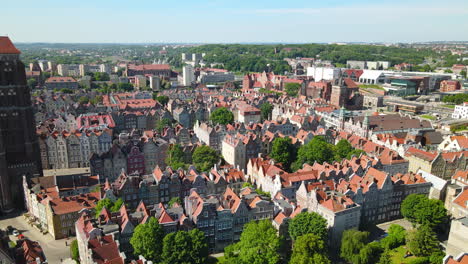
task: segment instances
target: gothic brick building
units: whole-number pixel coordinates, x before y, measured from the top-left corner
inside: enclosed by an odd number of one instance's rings
[[[42,173],[40,151],[37,137],[35,131],[35,124],[29,89],[26,81],[25,66],[19,59],[20,52],[12,43],[8,37],[0,36],[0,211],[7,212],[23,206],[22,176],[30,177],[34,175],[39,175]]]
[[[349,110],[358,110],[362,109],[363,103],[363,95],[359,93],[359,88],[351,79],[348,78],[344,79],[339,79],[336,84],[332,86],[331,96],[330,103],[338,107],[343,107]]]

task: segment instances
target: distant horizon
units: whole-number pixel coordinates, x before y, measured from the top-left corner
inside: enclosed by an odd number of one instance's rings
[[[238,44],[267,45],[281,45],[322,44],[386,44],[390,45],[397,44],[418,44],[441,43],[447,43],[460,44],[458,43],[468,44],[468,40],[441,40],[427,41],[405,42],[383,42],[379,41],[371,42],[355,42],[351,41],[329,42],[50,42],[42,41],[20,42],[16,42],[12,39],[13,44],[98,44],[121,45],[199,45],[222,44]]]

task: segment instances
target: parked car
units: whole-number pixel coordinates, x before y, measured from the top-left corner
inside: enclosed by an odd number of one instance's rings
[[[7,231],[9,234],[13,234],[12,233],[14,229],[12,226],[7,226]]]

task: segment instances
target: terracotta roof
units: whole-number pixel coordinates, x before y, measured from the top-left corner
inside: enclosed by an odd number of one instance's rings
[[[4,36],[0,36],[0,54],[19,54],[21,53],[14,45],[9,38],[10,37]]]
[[[76,80],[71,77],[61,77],[57,76],[55,77],[51,77],[46,80],[46,83],[59,83],[68,82],[66,83],[72,82],[76,82]]]
[[[459,171],[456,171],[455,175],[452,176],[452,180],[453,179],[464,182],[468,185],[468,170],[463,171],[457,170]]]
[[[170,65],[166,64],[150,64],[136,65],[130,64],[132,65],[128,65],[128,69],[133,70],[139,71],[150,70],[170,70]]]
[[[455,258],[451,256],[449,256],[446,260],[444,259],[445,262],[443,263],[448,264],[468,264],[468,253],[464,253],[459,256]]]
[[[464,191],[457,196],[453,202],[454,203],[466,209],[468,209],[468,189],[465,189]]]
[[[409,155],[413,156],[429,161],[431,161],[435,159],[437,155],[437,153],[424,151],[424,150],[417,149],[413,147],[409,147],[406,153],[406,156],[410,156]]]
[[[100,238],[93,239],[88,242],[88,247],[91,248],[93,261],[94,261],[98,264],[124,264],[124,260],[120,255],[119,246],[112,236],[108,235]]]

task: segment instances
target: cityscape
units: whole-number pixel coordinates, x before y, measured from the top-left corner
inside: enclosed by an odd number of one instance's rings
[[[0,264],[40,264],[308,264],[445,264],[468,263],[468,64],[468,4],[462,1],[450,0],[442,6],[435,1],[377,2],[354,0],[346,4],[331,1],[313,5],[307,1],[255,3],[201,0],[202,7],[191,3],[123,3],[104,0],[91,7],[72,9],[71,3],[53,2],[4,3],[7,11],[0,21],[0,136]],[[38,19],[36,26],[32,26],[28,18]]]

